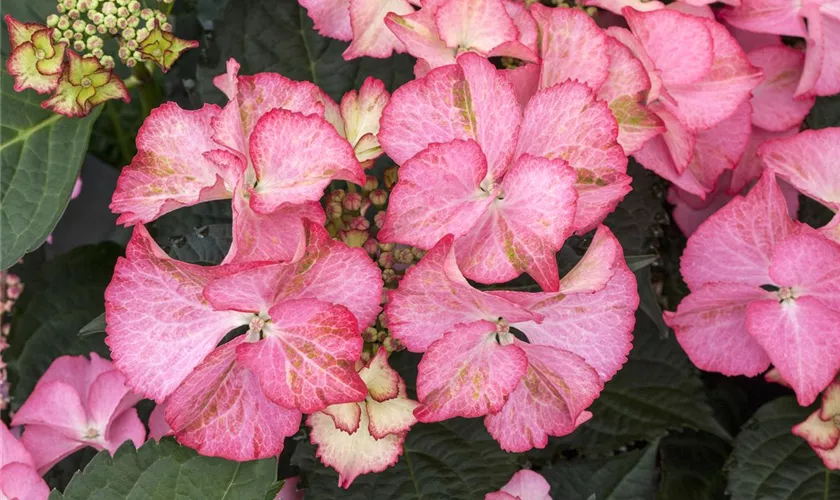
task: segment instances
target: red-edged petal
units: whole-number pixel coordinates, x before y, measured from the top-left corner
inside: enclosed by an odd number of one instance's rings
[[[426,71],[455,63],[456,49],[448,47],[441,39],[436,26],[434,13],[432,9],[424,8],[410,14],[401,16],[391,13],[386,16],[385,23],[391,31],[404,45],[408,53],[429,65]],[[423,77],[415,71],[417,77]]]
[[[815,103],[815,97],[794,98],[794,93],[802,73],[805,54],[801,51],[785,46],[772,46],[756,50],[748,54],[751,63],[762,70],[765,78],[752,92],[753,124],[766,130],[779,132],[799,125]]]
[[[382,81],[368,76],[358,92],[354,90],[344,95],[341,101],[340,112],[344,125],[343,129],[344,135],[353,147],[357,158],[360,162],[371,161],[383,153],[376,137],[379,131],[382,112],[390,99],[390,95]]]
[[[0,493],[4,498],[26,500],[47,500],[50,494],[50,489],[47,484],[41,477],[39,473],[32,467],[26,464],[15,462],[0,468]]]
[[[335,426],[339,429],[349,434],[354,433],[359,428],[361,416],[361,403],[355,402],[336,404],[325,407],[320,413],[328,415],[332,418]]]
[[[386,15],[392,12],[398,15],[405,15],[414,12],[414,8],[405,0],[349,0],[350,6],[350,17],[353,36],[352,42],[342,56],[347,60],[363,56],[368,56],[378,58],[387,58],[394,52],[404,52],[404,48],[401,42],[387,27],[384,21]]]
[[[181,444],[194,448],[202,455],[223,457],[230,460],[243,461],[265,458],[279,454],[283,449],[284,439],[298,431],[301,415],[299,411],[280,407],[266,398],[261,389],[257,377],[236,361],[236,350],[245,337],[241,336],[214,350],[186,379],[168,399],[165,411],[166,420],[174,431],[176,438]]]
[[[840,428],[834,423],[833,418],[825,421],[820,418],[820,411],[815,411],[804,421],[796,425],[792,429],[792,433],[806,440],[812,448],[826,450],[830,450],[836,447],[840,441]]]
[[[813,95],[828,96],[840,92],[840,56],[838,52],[840,48],[840,8],[833,4],[827,2],[822,5],[815,4],[805,5],[800,12],[800,16],[804,17],[808,24],[807,47],[805,63],[803,74],[796,91],[796,96],[804,96]]]
[[[314,23],[314,29],[319,32],[322,36],[347,41],[351,40],[353,36],[350,20],[350,14],[349,10],[350,4],[350,0],[300,0],[300,4],[307,9],[307,13]]]
[[[391,434],[407,433],[410,428],[417,422],[414,411],[420,404],[416,401],[407,398],[405,382],[400,378],[398,396],[381,402],[369,398],[364,402],[369,419],[369,432],[377,439],[381,439]]]
[[[751,106],[745,101],[733,114],[710,129],[697,132],[693,155],[687,167],[692,176],[709,192],[713,191],[718,180],[725,171],[732,170],[737,166],[748,145],[752,130],[751,119]]]
[[[376,354],[367,365],[360,370],[359,375],[365,383],[368,393],[375,401],[380,402],[395,398],[400,394],[400,383],[401,379],[398,373],[388,363],[388,354],[384,347],[380,347]]]

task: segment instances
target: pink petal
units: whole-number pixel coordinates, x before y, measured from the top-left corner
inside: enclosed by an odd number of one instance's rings
[[[307,416],[307,423],[311,427],[310,441],[318,447],[316,455],[326,465],[334,468],[339,474],[339,487],[348,488],[359,475],[375,472],[380,472],[396,464],[402,454],[405,434],[390,434],[380,439],[374,438],[368,431],[368,415],[362,408],[361,423],[355,433],[349,434],[337,428],[329,416],[320,412]]]
[[[751,302],[747,310],[747,329],[765,350],[773,364],[785,380],[789,382],[796,393],[799,404],[805,406],[811,404],[822,390],[834,379],[840,366],[840,312],[828,308],[814,297],[804,296],[780,301],[776,299]]]
[[[733,114],[710,129],[697,132],[693,156],[687,168],[708,193],[715,189],[718,180],[725,171],[735,169],[748,145],[752,130],[751,119],[751,106],[745,101]]]
[[[337,428],[349,434],[355,433],[360,424],[361,414],[361,403],[355,402],[336,404],[325,407],[320,413],[328,415],[332,418],[334,423]]]
[[[797,96],[814,94],[824,96],[829,96],[840,92],[840,57],[837,52],[840,48],[840,8],[830,3],[826,3],[817,9],[817,4],[806,5],[800,13],[808,20],[808,34],[806,38],[808,46],[802,80],[797,88]]]
[[[576,427],[577,418],[597,397],[603,386],[598,373],[579,356],[560,348],[516,342],[527,355],[528,369],[517,387],[499,412],[485,417],[485,425],[492,436],[498,441],[503,449],[509,452],[523,452],[535,448],[545,448],[549,436],[561,436],[571,433]]]
[[[88,424],[97,424],[107,436],[113,422],[135,405],[142,399],[139,395],[132,394],[126,385],[124,375],[115,369],[98,376],[91,386],[86,403],[88,419]],[[145,434],[140,439],[141,445]],[[122,439],[119,444],[126,440]]]
[[[415,401],[407,398],[405,382],[400,378],[398,396],[394,398],[380,402],[373,399],[367,399],[365,405],[369,420],[369,431],[377,440],[392,434],[406,433],[417,421],[413,411],[420,405]]]
[[[655,66],[654,62],[648,54],[639,39],[628,29],[618,26],[610,26],[606,31],[610,37],[614,38],[630,50],[633,55],[641,62],[647,73],[650,84],[650,90],[647,96],[647,102],[652,103],[661,97],[663,83],[661,73]]]
[[[829,223],[825,226],[818,230],[827,238],[840,244],[840,214],[836,214]]]
[[[471,50],[485,54],[505,42],[516,40],[518,32],[512,20],[508,15],[503,0],[486,0],[479,2],[466,2],[459,0],[449,0],[442,3],[435,11],[435,23],[441,38],[448,47],[463,50]]]
[[[350,4],[350,0],[300,0],[300,5],[307,9],[307,13],[314,23],[314,29],[319,32],[322,36],[347,41],[351,40],[353,35],[351,29],[349,8]]]
[[[518,32],[518,42],[536,53],[538,50],[538,26],[530,9],[524,4],[511,1],[504,1],[504,6],[508,14],[513,21]]]
[[[681,0],[683,1],[669,3],[665,8],[698,17],[715,20],[715,15],[713,10],[708,5],[715,2],[707,0]],[[741,0],[729,0],[730,3],[739,3]]]
[[[75,452],[85,447],[86,443],[68,437],[62,432],[53,427],[36,424],[27,424],[21,440],[23,444],[31,454],[34,461],[34,467],[41,476],[60,461]]]
[[[441,39],[436,26],[433,9],[423,8],[418,11],[401,16],[389,12],[385,19],[385,23],[391,31],[404,45],[408,53],[422,61],[425,61],[428,66],[426,73],[432,69],[455,63],[456,49],[448,47]],[[419,78],[425,75],[418,74],[416,70],[415,75]]]
[[[433,343],[458,324],[472,323],[480,320],[496,321],[500,316],[509,322],[527,321],[533,319],[538,321],[542,318],[506,300],[472,288],[463,276],[458,268],[453,247],[453,237],[444,238],[422,258],[418,264],[409,268],[397,289],[390,292],[386,310],[389,332],[412,352],[424,352]]]
[[[135,408],[130,408],[117,416],[109,426],[105,436],[105,443],[104,447],[112,454],[123,444],[127,441],[131,441],[137,449],[146,441],[146,429],[143,423],[140,419]]]
[[[271,213],[284,203],[301,203],[318,200],[331,180],[338,179],[364,184],[365,173],[355,157],[355,153],[349,143],[341,137],[331,125],[318,116],[306,116],[281,109],[273,109],[261,118],[250,137],[250,155],[256,175],[256,187],[251,189],[251,207],[259,213]]]
[[[790,137],[797,134],[799,130],[798,125],[781,132],[769,132],[757,127],[753,127],[749,142],[738,164],[733,171],[731,182],[727,192],[731,195],[740,193],[753,181],[759,178],[764,168],[764,164],[758,156],[757,151],[760,146],[771,139]]]
[[[455,139],[474,140],[479,144],[486,157],[492,179],[499,179],[510,163],[519,125],[521,112],[512,87],[489,61],[473,53],[465,53],[458,58],[457,65],[436,69],[421,79],[410,82],[394,92],[383,113],[379,138],[385,153],[400,166],[431,143],[446,143]]]
[[[90,359],[84,356],[62,356],[54,360],[38,381],[38,385],[58,381],[70,385],[79,396],[82,402],[87,401],[90,387],[101,374],[114,370],[113,364],[108,360],[102,358],[95,353],[90,353]]]
[[[749,31],[761,33],[766,33],[799,37],[805,37],[805,27],[798,14],[801,3],[790,0],[741,0],[741,6],[723,8],[720,16],[728,23],[738,28]]]
[[[666,6],[657,0],[585,0],[583,5],[588,6],[592,6],[607,10],[617,15],[622,15],[623,9],[627,7],[642,12],[652,11],[661,9]]]
[[[539,474],[530,470],[524,469],[516,473],[500,491],[520,500],[551,500],[549,483]],[[495,497],[496,493],[489,493],[484,500],[502,500],[504,497]]]
[[[840,383],[836,379],[824,390],[822,397],[822,402],[820,410],[820,419],[830,419],[840,414]]]
[[[630,189],[630,177],[626,175],[627,158],[617,142],[618,126],[606,103],[597,101],[591,91],[584,85],[572,82],[568,82],[539,92],[531,99],[525,109],[516,156],[526,153],[547,158],[559,158],[565,160],[578,173],[576,187],[578,198],[574,226],[575,232],[582,233],[594,228],[612,210]]]
[[[456,253],[461,270],[467,278],[484,283],[498,283],[511,280],[525,272],[534,278],[545,291],[558,290],[559,282],[555,255],[571,232],[576,207],[575,172],[562,160],[550,160],[523,153],[505,176],[501,186],[501,193],[474,227],[463,237],[456,240]]]
[[[362,401],[367,393],[364,383],[355,371],[354,364],[361,354],[363,344],[355,318],[349,310],[343,307],[311,299],[282,301],[271,308],[269,314],[271,320],[263,330],[264,338],[256,342],[244,342],[237,349],[237,361],[256,375],[266,396],[280,406],[297,409],[304,413],[316,412],[332,404]]]
[[[446,234],[452,234],[457,238],[467,234],[494,201],[493,194],[481,186],[487,174],[487,162],[478,144],[473,141],[456,140],[445,144],[433,144],[400,166],[399,179],[391,194],[384,224],[378,235],[380,241],[401,243],[429,249]]]
[[[292,477],[284,479],[283,487],[280,490],[274,500],[304,500],[305,489],[297,490],[300,481],[300,477]]]
[[[794,92],[801,76],[804,59],[804,52],[785,46],[774,46],[753,51],[748,54],[751,63],[764,71],[765,80],[753,90],[752,104],[753,108],[753,124],[768,131],[782,131],[799,125],[809,112],[815,101],[815,97],[794,99]]]
[[[149,429],[149,438],[158,441],[164,437],[173,434],[173,431],[165,419],[165,412],[166,404],[162,403],[156,405],[149,417],[148,423]]]
[[[590,365],[595,368],[604,382],[610,379],[624,363],[631,348],[632,330],[635,323],[634,313],[638,303],[635,278],[624,261],[618,242],[605,226],[600,226],[589,252],[603,253],[602,245],[610,245],[616,248],[613,261],[601,261],[601,265],[611,271],[591,271],[599,276],[611,272],[611,277],[604,288],[595,292],[584,290],[582,286],[567,282],[570,291],[556,293],[493,292],[545,317],[543,322],[510,323],[524,333],[532,344],[556,347],[581,356]],[[586,270],[592,263],[585,257],[578,265]],[[574,293],[574,288],[580,288],[580,292]]]
[[[344,95],[341,101],[340,113],[344,124],[344,135],[354,148],[357,159],[361,162],[370,161],[381,155],[382,151],[376,138],[379,131],[382,111],[389,100],[390,96],[383,82],[369,76],[364,82],[358,92],[353,90]]]
[[[764,143],[757,152],[768,168],[802,192],[835,210],[840,210],[840,173],[837,168],[837,159],[840,154],[840,128],[828,128],[819,130],[806,130],[793,137],[775,140]]]
[[[607,51],[607,36],[584,11],[576,9],[550,8],[537,3],[531,7],[531,11],[539,27],[540,40],[539,44],[541,60],[540,88],[547,88],[570,80],[585,84],[593,91],[597,91],[607,79],[610,60]]]
[[[50,494],[50,490],[47,484],[35,470],[30,465],[15,462],[5,466],[0,469],[0,495],[4,498],[24,500],[46,500]]]
[[[783,45],[781,37],[782,36],[764,33],[758,33],[742,30],[733,26],[725,24],[732,35],[747,54],[753,51],[767,47],[779,46]]]
[[[220,168],[214,163],[204,158],[203,153],[220,147],[212,139],[211,120],[221,112],[217,106],[207,105],[196,111],[186,111],[171,102],[156,108],[146,120],[138,133],[137,142],[138,152],[130,164],[122,170],[110,207],[113,212],[121,214],[117,223],[128,225],[150,222],[162,215],[182,207],[217,199],[229,198],[239,172]]]
[[[108,342],[115,364],[127,378],[127,384],[139,393],[161,403],[212,350],[229,331],[247,322],[243,315],[234,311],[214,311],[202,296],[202,290],[209,282],[237,269],[229,266],[205,267],[172,260],[160,249],[143,226],[137,226],[126,250],[126,258],[119,259],[111,282],[105,292]]]
[[[566,295],[582,293],[598,292],[606,288],[616,271],[616,266],[620,266],[624,262],[623,251],[618,241],[606,226],[601,225],[593,237],[585,254],[578,262],[560,281],[560,292]]]
[[[808,226],[802,225],[798,233],[777,244],[770,270],[770,276],[778,287],[792,287],[795,296],[808,296],[816,298],[827,307],[840,312],[840,246]]]
[[[469,324],[457,326],[431,345],[418,366],[417,393],[421,405],[414,413],[420,422],[440,421],[455,417],[476,417],[500,411],[508,396],[515,389],[526,372],[528,363],[524,351],[514,344],[500,345],[496,338],[496,325],[485,320]]]
[[[350,16],[353,35],[353,41],[343,54],[344,59],[348,60],[363,56],[368,56],[378,58],[387,58],[394,52],[405,52],[402,44],[386,26],[384,20],[386,15],[391,12],[401,16],[414,12],[414,8],[406,0],[349,0],[350,6]]]
[[[820,411],[815,411],[804,421],[796,425],[792,429],[792,433],[806,440],[811,447],[817,449],[830,450],[836,447],[840,441],[840,428],[837,427],[832,419],[825,421],[820,418]]]
[[[39,383],[14,416],[11,425],[36,425],[47,426],[68,437],[80,440],[88,431],[88,415],[84,404],[72,385],[61,381],[49,381],[45,383]],[[37,461],[38,450],[30,449]],[[100,424],[102,433],[107,421]],[[101,422],[94,422],[94,427]]]
[[[231,460],[244,461],[270,457],[278,454],[282,451],[285,438],[297,432],[300,424],[301,413],[296,410],[287,409],[274,404],[265,397],[254,374],[236,362],[236,348],[243,343],[243,335],[214,350],[186,379],[168,399],[165,411],[166,418],[180,444],[194,448],[204,456],[218,456]]]
[[[536,64],[528,64],[507,70],[499,71],[512,86],[516,95],[518,101],[523,108],[537,91],[540,77],[541,66]]]
[[[13,435],[4,422],[0,423],[0,468],[14,462],[19,462],[34,468],[35,463],[30,453],[18,439]]]
[[[708,283],[694,291],[683,299],[675,313],[666,312],[664,316],[666,322],[675,332],[677,340],[695,365],[703,370],[719,372],[729,376],[740,375],[754,376],[768,369],[770,361],[764,350],[753,337],[748,334],[746,327],[747,307],[752,301],[766,299],[770,294],[756,286],[734,283]]]
[[[781,241],[793,231],[794,223],[789,216],[785,199],[772,174],[766,172],[746,197],[737,197],[702,224],[689,240],[681,260],[681,271],[685,281],[691,289],[695,290],[705,283],[718,282],[738,282],[758,287],[772,282],[768,272],[776,242]]]
[[[401,378],[397,371],[390,367],[388,363],[388,354],[384,347],[380,347],[375,355],[368,364],[359,371],[359,375],[367,387],[367,390],[371,398],[378,402],[382,402],[388,400],[398,397],[400,392],[400,384]]]

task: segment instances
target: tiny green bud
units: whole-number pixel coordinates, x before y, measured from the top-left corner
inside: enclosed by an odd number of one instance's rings
[[[59,29],[63,31],[68,30],[71,24],[69,19],[66,15],[62,15],[59,19],[56,26]]]
[[[105,55],[100,58],[100,63],[106,68],[111,69],[115,66],[115,62],[112,56],[108,55]]]
[[[146,21],[153,18],[154,14],[155,13],[151,10],[153,9],[146,8],[141,10],[140,15],[141,19],[145,21]]]
[[[86,24],[84,31],[85,34],[89,36],[94,35],[96,32],[97,27],[93,24]]]
[[[72,27],[73,30],[78,33],[84,32],[85,28],[86,28],[87,24],[85,21],[81,20],[77,20],[73,22]]]
[[[126,18],[130,15],[129,10],[125,7],[119,7],[117,10],[117,16],[122,18]]]
[[[55,14],[52,14],[47,17],[46,22],[48,27],[55,28],[57,25],[59,21],[59,16]]]
[[[86,45],[84,41],[80,40],[77,40],[73,42],[73,49],[78,52],[84,52],[86,47]]]
[[[139,45],[137,40],[135,39],[130,39],[132,40],[128,40],[125,42],[125,46],[129,48],[129,50],[133,51],[137,49]]]
[[[101,60],[103,58],[104,54],[104,53],[103,49],[99,48],[94,48],[96,49],[91,50],[91,55],[96,58]]]
[[[106,2],[102,5],[102,9],[103,14],[108,15],[112,15],[116,14],[117,9],[116,5],[113,2],[110,1]]]
[[[127,18],[127,22],[129,27],[136,28],[140,23],[140,19],[137,15],[132,15]]]
[[[128,23],[126,18],[119,17],[117,20],[116,27],[120,30],[122,30],[128,27]]]
[[[77,9],[70,9],[67,14],[70,19],[75,20],[79,19],[81,15],[80,11]]]

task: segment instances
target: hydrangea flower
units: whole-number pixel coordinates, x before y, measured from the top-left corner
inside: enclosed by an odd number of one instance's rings
[[[167,72],[177,60],[183,51],[198,47],[198,42],[185,40],[178,38],[170,32],[162,29],[158,21],[155,26],[139,43],[136,50],[143,59],[152,61],[160,67],[163,72]]]
[[[102,66],[96,58],[90,57],[82,57],[72,50],[67,50],[67,63],[55,89],[55,94],[50,98],[42,103],[42,107],[51,109],[57,113],[72,117],[86,116],[96,106],[108,100],[115,99],[121,99],[126,102],[131,101],[128,92],[124,84],[113,71]]]
[[[367,388],[367,395],[363,401],[328,406],[321,411],[307,416],[307,425],[311,426],[310,438],[312,443],[318,446],[317,455],[325,465],[333,467],[339,472],[339,486],[348,488],[359,475],[374,472],[381,472],[396,463],[403,450],[402,445],[411,426],[417,421],[413,413],[418,403],[407,397],[405,382],[388,363],[388,352],[381,347],[372,359],[358,371]]]
[[[4,18],[8,28],[10,40],[10,53],[6,63],[7,70],[15,79],[14,89],[19,92],[30,88],[41,94],[53,92],[58,84],[64,65],[64,56],[67,43],[54,43],[52,34],[53,30],[45,26],[33,23],[24,23],[16,20],[7,14]]]
[[[126,441],[131,440],[137,448],[144,442],[146,433],[134,407],[141,397],[128,389],[125,376],[113,366],[111,362],[101,358],[95,353],[90,353],[90,360],[83,356],[63,356],[56,359],[39,380],[34,390],[11,420],[13,426],[25,425],[22,442],[31,455],[38,474],[43,474],[59,461],[74,452],[90,445],[98,450],[106,449],[112,453]]]
[[[3,422],[0,422],[0,497],[7,499],[46,500],[50,494],[50,489],[37,471],[35,462],[31,454],[25,447],[10,431]]]
[[[386,154],[401,166],[400,179],[391,195],[384,225],[379,234],[380,241],[401,243],[429,249],[446,234],[454,234],[459,264],[466,277],[485,283],[507,281],[527,271],[546,290],[557,290],[559,281],[554,254],[573,231],[584,232],[593,229],[630,189],[625,156],[616,139],[619,129],[605,102],[598,102],[590,89],[580,83],[570,82],[539,91],[522,111],[518,104],[512,87],[490,62],[474,53],[460,55],[457,65],[441,67],[397,90],[383,113],[379,139]]]
[[[425,353],[418,367],[417,392],[421,405],[414,413],[420,422],[432,422],[460,416],[469,418],[483,416],[489,432],[505,450],[519,452],[546,446],[548,436],[566,435],[592,415],[584,411],[599,394],[604,383],[612,377],[625,361],[631,346],[634,312],[638,302],[635,279],[624,262],[620,245],[606,227],[600,226],[584,258],[560,281],[559,292],[482,292],[470,286],[456,264],[454,237],[446,236],[403,278],[398,289],[390,293],[386,311],[390,333],[411,351]],[[527,341],[516,339],[510,329],[515,328],[527,335]]]
[[[840,247],[813,229],[790,218],[784,197],[771,172],[767,171],[745,197],[737,197],[702,224],[689,240],[681,262],[682,276],[692,292],[680,303],[676,312],[665,312],[665,321],[675,330],[677,339],[695,365],[702,369],[730,375],[752,376],[765,371],[772,364],[795,391],[800,404],[808,406],[834,378],[840,365]]]
[[[550,493],[550,486],[546,480],[539,474],[531,470],[523,469],[513,475],[509,482],[498,491],[489,493],[485,496],[485,500],[551,500]]]
[[[803,422],[793,427],[792,433],[806,440],[823,461],[826,467],[830,469],[840,469],[840,382],[834,381],[824,391],[820,408],[814,412]]]

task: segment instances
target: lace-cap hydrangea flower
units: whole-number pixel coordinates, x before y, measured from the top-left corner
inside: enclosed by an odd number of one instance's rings
[[[677,339],[695,365],[702,369],[730,375],[752,376],[765,371],[771,362],[796,393],[799,404],[808,405],[833,380],[840,366],[840,246],[813,229],[790,218],[784,197],[771,172],[767,171],[745,197],[737,197],[704,222],[689,239],[681,264],[682,275],[692,292],[680,303],[676,312],[665,312],[665,321],[675,330]]]
[[[550,486],[546,480],[539,474],[531,470],[523,469],[516,473],[505,486],[496,492],[489,493],[485,496],[485,500],[551,500],[550,494]]]
[[[79,117],[88,115],[92,108],[110,99],[121,99],[129,103],[130,97],[124,84],[112,70],[104,68],[95,57],[83,57],[71,50],[67,50],[67,64],[59,80],[53,96],[42,103],[42,107],[51,109],[57,113],[72,117]]]
[[[840,469],[840,382],[834,381],[827,387],[822,396],[822,403],[820,408],[809,416],[805,421],[793,427],[792,433],[806,440],[823,461],[826,467],[830,469]]]
[[[527,271],[546,290],[558,290],[558,280],[555,253],[573,231],[584,232],[596,226],[630,189],[629,178],[625,173],[627,159],[616,141],[618,127],[605,102],[599,102],[587,87],[574,81],[539,91],[522,111],[518,104],[512,87],[490,62],[474,53],[460,55],[458,64],[439,68],[397,90],[383,113],[379,137],[386,154],[400,165],[400,179],[391,195],[384,225],[379,234],[379,241],[402,243],[428,249],[446,234],[453,234],[460,268],[468,278],[487,283],[508,281]]]
[[[10,52],[6,65],[8,71],[15,79],[14,89],[19,92],[30,88],[41,94],[53,92],[58,84],[63,70],[66,43],[56,43],[52,36],[53,30],[42,25],[31,23],[24,23],[16,20],[7,14],[4,18],[8,28],[10,40]]]
[[[126,383],[126,377],[109,362],[92,352],[89,359],[83,356],[63,356],[55,360],[39,380],[34,390],[14,416],[12,420],[12,426],[25,425],[21,442],[31,454],[39,474],[43,474],[55,464],[72,453],[90,445],[98,450],[106,449],[112,453],[128,439],[138,448],[146,438],[145,428],[133,406],[143,398],[130,391]]]
[[[9,430],[4,423],[0,421],[0,497],[6,499],[47,500],[50,490],[46,483],[36,470],[36,464],[31,454],[25,447]]]
[[[386,312],[390,333],[412,352],[425,352],[418,369],[417,392],[421,405],[414,413],[421,422],[433,422],[455,417],[486,417],[485,425],[504,450],[519,452],[546,446],[548,437],[568,434],[591,416],[585,410],[599,394],[604,383],[611,378],[625,361],[631,346],[634,312],[638,302],[634,277],[625,264],[619,243],[606,227],[600,226],[585,257],[560,281],[559,292],[528,293],[518,292],[482,292],[471,287],[458,268],[452,235],[445,237],[403,278],[398,289],[390,292]],[[527,341],[517,339],[510,328],[518,329],[527,337]]]
[[[367,395],[364,401],[329,406],[322,410],[307,417],[307,423],[312,429],[310,435],[311,442],[318,446],[317,455],[325,465],[330,466],[339,472],[339,486],[348,488],[359,475],[374,472],[381,472],[396,463],[403,451],[403,443],[410,428],[417,421],[413,413],[418,403],[407,397],[405,382],[395,370],[389,366],[387,351],[381,347],[368,364],[361,367],[359,375],[367,386]]]

